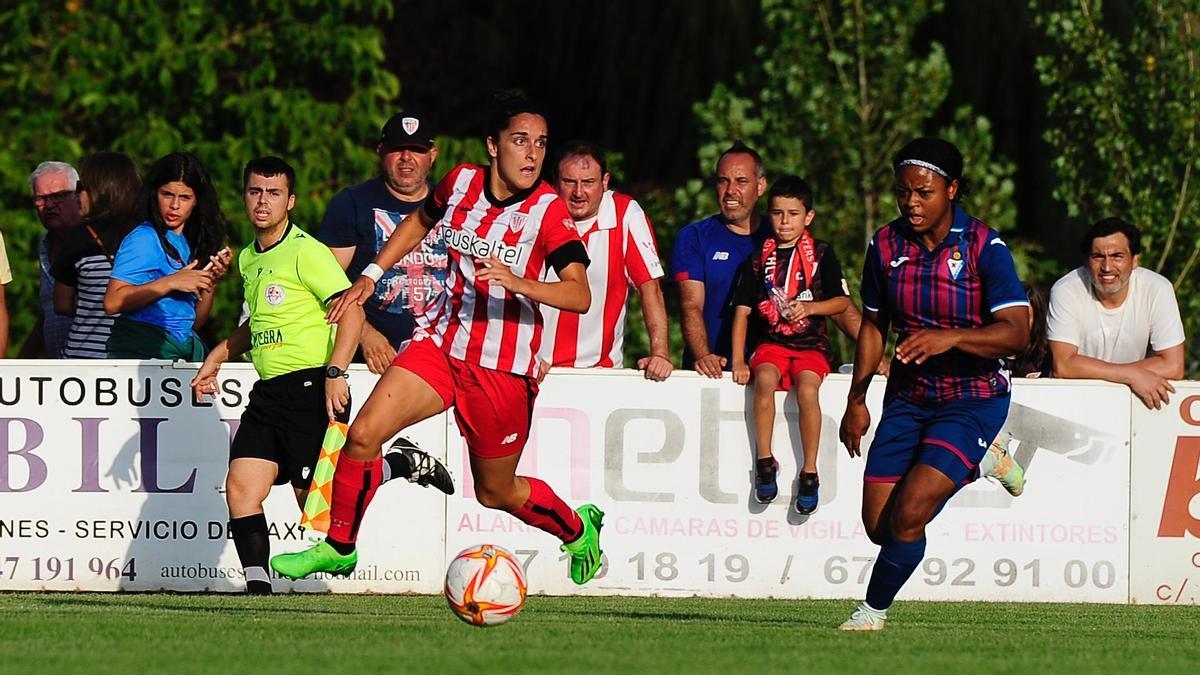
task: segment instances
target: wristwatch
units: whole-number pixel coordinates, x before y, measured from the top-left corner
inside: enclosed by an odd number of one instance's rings
[[[346,372],[336,365],[329,365],[325,372],[327,379],[334,379],[346,376]]]

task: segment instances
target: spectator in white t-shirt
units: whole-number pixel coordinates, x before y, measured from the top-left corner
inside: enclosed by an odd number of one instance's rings
[[[1080,245],[1087,262],[1058,280],[1051,290],[1048,323],[1048,331],[1055,377],[1104,380],[1124,384],[1149,408],[1158,409],[1168,403],[1168,395],[1176,391],[1167,380],[1184,378],[1185,334],[1173,287],[1167,279],[1151,270],[1139,267],[1141,249],[1140,230],[1121,219],[1113,217],[1098,222],[1085,233]]]

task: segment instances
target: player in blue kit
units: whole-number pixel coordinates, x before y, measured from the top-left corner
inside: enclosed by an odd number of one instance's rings
[[[924,558],[926,526],[957,490],[980,476],[1016,469],[1001,447],[991,443],[1007,417],[1011,385],[1002,359],[1023,350],[1029,339],[1029,301],[1016,273],[1012,256],[999,234],[965,212],[957,202],[962,190],[963,157],[953,144],[938,138],[921,138],[906,144],[894,159],[895,193],[901,216],[874,233],[865,257],[862,287],[864,318],[859,332],[853,377],[840,435],[851,456],[861,455],[861,440],[871,424],[865,394],[881,358],[889,325],[897,332],[897,346],[885,393],[882,417],[869,450],[864,475],[863,522],[872,541],[881,545],[863,601],[840,629],[846,630],[881,630],[894,597]]]

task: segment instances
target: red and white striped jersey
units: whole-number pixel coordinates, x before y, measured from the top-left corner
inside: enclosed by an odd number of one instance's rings
[[[583,315],[543,306],[544,336],[540,358],[557,367],[623,367],[623,340],[626,318],[626,304],[630,286],[636,287],[664,275],[651,225],[640,205],[627,195],[605,191],[595,219],[576,223],[576,227],[585,243],[591,263],[587,272],[592,299],[589,311]],[[559,279],[553,270],[548,270],[547,281]]]
[[[536,302],[476,278],[477,260],[493,257],[508,265],[515,275],[534,280],[543,279],[549,255],[562,246],[580,240],[565,204],[545,182],[501,202],[491,195],[487,184],[489,167],[465,164],[455,167],[438,185],[424,207],[443,229],[449,258],[444,291],[428,305],[425,313],[419,317],[414,339],[429,338],[451,356],[482,367],[534,377],[538,369],[537,355],[542,337],[542,319]]]

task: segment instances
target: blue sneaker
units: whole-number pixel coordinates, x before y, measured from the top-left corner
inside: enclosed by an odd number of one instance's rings
[[[757,459],[755,470],[755,500],[761,504],[770,504],[778,495],[777,476],[779,465],[773,457]]]
[[[815,512],[819,503],[819,482],[818,473],[801,473],[798,483],[796,499],[795,504],[797,512],[802,515],[809,515]]]

